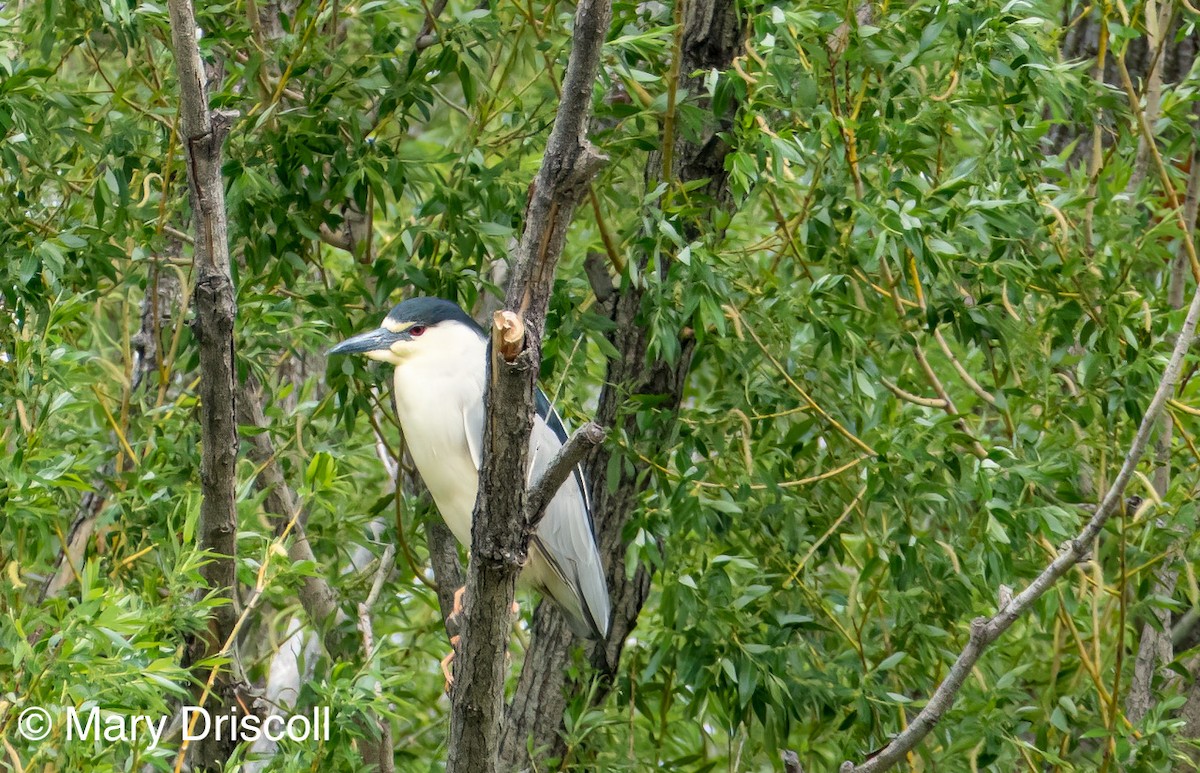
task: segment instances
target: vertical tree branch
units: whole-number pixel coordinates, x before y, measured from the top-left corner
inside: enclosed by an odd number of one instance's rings
[[[1200,263],[1194,241],[1195,213],[1195,196],[1194,183],[1189,179],[1188,200],[1181,206],[1176,189],[1157,145],[1149,112],[1157,104],[1149,104],[1145,110],[1141,106],[1123,54],[1115,62],[1132,112],[1139,137],[1139,152],[1146,151],[1153,163],[1165,196],[1180,227],[1183,252],[1198,283],[1196,292],[1200,293]],[[1169,662],[1174,656],[1170,635],[1145,626],[1135,664],[1135,671],[1128,702],[1131,718],[1137,719],[1144,715],[1152,705],[1150,691],[1157,666]],[[1155,571],[1156,593],[1174,594],[1175,573],[1168,568]],[[1168,302],[1173,303],[1183,295],[1183,272],[1173,267],[1168,294]],[[1155,474],[1155,488],[1161,485],[1165,491],[1169,471],[1161,468]],[[1160,441],[1164,454],[1169,450],[1171,425],[1168,421]],[[1169,621],[1164,614],[1160,619],[1169,630]]]
[[[209,112],[204,72],[197,43],[195,15],[191,0],[169,0],[170,23],[180,92],[181,134],[186,155],[190,198],[195,232],[194,259],[196,274],[194,331],[199,342],[202,439],[201,480],[202,500],[198,531],[200,548],[212,554],[212,560],[200,569],[208,591],[216,593],[224,602],[213,610],[206,634],[189,643],[188,662],[196,663],[217,652],[233,631],[237,615],[234,603],[237,518],[235,498],[238,438],[235,414],[234,325],[236,313],[235,296],[230,270],[221,164],[221,146],[230,126],[231,114]],[[197,745],[195,768],[219,770],[234,748],[233,742],[212,740]],[[226,705],[233,691],[229,679],[216,680],[215,699]]]
[[[580,0],[575,11],[572,49],[563,82],[562,97],[539,172],[531,188],[524,230],[514,259],[506,300],[507,312],[497,312],[494,319],[484,437],[483,466],[474,516],[461,649],[455,662],[456,680],[453,688],[448,773],[477,773],[497,770],[503,702],[505,660],[516,577],[525,560],[532,531],[526,515],[525,481],[542,334],[554,273],[571,219],[603,157],[586,139],[600,55],[611,20],[611,0]]]
[[[1126,714],[1131,722],[1138,723],[1154,705],[1153,680],[1160,667],[1171,662],[1174,656],[1171,628],[1171,614],[1169,610],[1156,608],[1152,612],[1158,624],[1147,622],[1143,624],[1126,704]],[[1193,244],[1198,203],[1200,199],[1200,155],[1194,147],[1190,159],[1190,170],[1181,220],[1184,243],[1171,263],[1168,281],[1167,303],[1170,308],[1177,310],[1183,307],[1188,257],[1187,244]],[[1160,500],[1166,497],[1171,478],[1171,447],[1175,429],[1170,416],[1164,414],[1155,444],[1155,470],[1153,478],[1154,488]],[[1178,575],[1175,563],[1179,558],[1182,535],[1171,548],[1169,562],[1155,570],[1154,594],[1170,598],[1174,592]],[[1155,139],[1142,134],[1138,148],[1144,149],[1147,159],[1151,156],[1148,144]],[[1167,341],[1174,343],[1175,336],[1171,335]]]
[[[1163,81],[1163,48],[1171,23],[1173,3],[1165,2],[1159,7],[1155,0],[1147,0],[1144,6],[1146,41],[1150,63],[1149,71],[1145,75],[1145,109],[1146,123],[1153,128],[1160,115]],[[1133,171],[1126,189],[1130,193],[1135,192],[1148,175],[1151,162],[1149,145],[1155,141],[1153,136],[1140,135]]]
[[[595,701],[603,700],[611,686],[626,639],[633,630],[650,590],[650,571],[644,564],[628,573],[623,532],[651,479],[640,470],[621,463],[615,487],[605,479],[613,449],[603,444],[592,453],[586,466],[593,496],[593,515],[612,603],[611,630],[607,641],[592,645],[589,656],[601,674],[602,687],[593,693]],[[619,292],[610,293],[606,308],[614,324],[608,339],[619,354],[610,358],[595,420],[601,426],[614,427],[635,440],[643,435],[634,412],[620,412],[632,395],[654,395],[658,413],[668,414],[679,407],[696,340],[686,331],[679,331],[679,357],[672,362],[648,357],[649,339],[645,326],[639,323],[646,289],[640,282],[625,282]],[[552,605],[542,603],[534,615],[533,632],[516,692],[506,716],[502,749],[502,768],[513,771],[529,767],[529,746],[560,756],[565,750],[560,733],[566,704],[565,672],[575,640],[560,613]],[[679,40],[679,88],[686,91],[705,113],[710,115],[703,79],[713,70],[727,71],[743,48],[743,18],[733,0],[676,0],[682,3],[682,35]],[[719,134],[730,126],[738,104],[731,103],[724,114],[715,116],[698,132],[672,132],[671,164],[665,171],[674,183],[705,183],[688,191],[692,202],[704,201],[717,210],[731,205],[725,161],[729,148]],[[653,188],[665,173],[661,155],[652,152],[645,165],[648,188]],[[682,224],[688,239],[698,238],[700,218]],[[649,256],[644,252],[634,258],[642,275],[648,270]]]

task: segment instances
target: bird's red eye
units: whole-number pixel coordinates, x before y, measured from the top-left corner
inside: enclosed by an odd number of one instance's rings
[[[411,337],[419,337],[426,332],[426,326],[421,325],[417,325],[410,328],[408,332]]]

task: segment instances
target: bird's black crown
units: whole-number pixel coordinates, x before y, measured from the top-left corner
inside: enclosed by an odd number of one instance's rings
[[[395,323],[417,325],[429,327],[445,321],[454,321],[465,325],[482,334],[482,329],[463,309],[453,302],[439,298],[429,297],[416,297],[404,301],[394,307],[387,315],[387,319]]]

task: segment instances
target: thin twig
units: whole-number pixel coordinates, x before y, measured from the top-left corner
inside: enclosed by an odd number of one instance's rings
[[[737,309],[730,305],[724,305],[725,313],[734,320],[740,329],[748,333],[760,350],[787,382],[805,401],[811,408],[844,437],[865,452],[873,456],[878,456],[877,452],[869,445],[860,439],[827,413],[809,394],[805,389],[798,384],[787,370],[769,350],[751,327],[743,319]]]
[[[953,702],[966,679],[988,646],[997,639],[1088,552],[1104,526],[1121,504],[1125,489],[1134,473],[1181,371],[1183,361],[1195,338],[1197,322],[1200,318],[1200,286],[1198,286],[1161,381],[1144,415],[1120,470],[1091,519],[1077,537],[1063,545],[1055,559],[1010,603],[990,618],[978,617],[971,622],[968,642],[933,695],[907,728],[899,734],[879,753],[859,765],[847,760],[841,767],[841,773],[876,773],[890,769],[928,735]]]
[[[257,607],[267,583],[267,572],[272,555],[285,553],[280,548],[297,524],[297,519],[301,511],[297,510],[280,533],[264,551],[251,597],[238,617],[224,642],[213,655],[218,664],[212,668],[198,700],[195,706],[203,707],[213,691],[218,674],[222,672],[221,659],[228,655],[232,649],[237,636],[250,615]],[[193,713],[176,758],[174,773],[180,773],[187,755],[190,741],[196,737],[193,732],[198,718],[198,713]]]
[[[1182,240],[1189,260],[1194,279],[1200,284],[1200,262],[1193,239],[1189,235],[1193,232],[1184,217],[1177,193],[1158,148],[1152,132],[1140,107],[1138,98],[1122,54],[1116,61],[1119,73],[1137,123],[1138,128],[1142,136],[1150,138],[1147,145],[1152,157],[1166,196],[1182,232],[1187,237]]]
[[[539,479],[530,487],[527,498],[527,512],[526,517],[527,529],[534,530],[545,513],[547,507],[563,484],[589,452],[604,441],[607,433],[604,428],[592,421],[578,429],[558,451]]]
[[[886,378],[881,378],[880,381],[887,389],[901,399],[920,406],[940,409],[944,409],[946,405],[945,401],[939,398],[928,398],[920,396],[905,390]]]
[[[358,604],[360,631],[364,636],[364,656],[369,659],[373,648],[371,644],[371,626],[369,615],[381,592],[382,588],[394,567],[394,561],[396,552],[394,545],[388,545],[380,559],[380,563],[367,598]],[[363,626],[364,616],[366,620],[365,630]]]
[[[864,483],[851,501],[844,509],[841,514],[813,544],[798,563],[796,568],[783,585],[787,587],[795,580],[816,551],[828,538],[832,536],[851,513],[867,490],[867,485]]]
[[[789,488],[805,486],[834,477],[872,458],[870,455],[863,455],[837,467],[815,475],[799,479],[787,480],[769,484],[754,483],[749,485],[749,489],[755,491],[763,491],[772,488]],[[728,490],[738,488],[737,484],[724,484],[701,480],[693,481],[696,486],[703,488]],[[682,479],[682,476],[677,475],[642,457],[642,461],[647,462],[678,479]]]
[[[953,368],[967,386],[978,396],[992,407],[997,407],[997,400],[973,378],[963,366],[951,349],[939,329],[935,329],[932,334]]]
[[[369,663],[373,657],[374,647],[374,638],[371,611],[379,596],[386,581],[394,567],[395,549],[394,545],[388,545],[383,554],[370,591],[365,601],[359,603],[357,607],[358,629],[361,634],[364,662]],[[393,741],[390,720],[383,715],[376,718],[380,735],[378,760],[379,764],[379,773],[393,773],[394,767]],[[381,682],[375,681],[374,690],[376,698],[381,699],[383,694]]]
[[[986,458],[986,452],[970,431],[944,385],[930,364],[921,345],[914,340],[913,345],[914,355],[931,386],[943,404],[942,408],[953,420],[957,429],[972,439],[971,451],[979,458]],[[900,301],[899,288],[886,259],[880,259],[880,267],[885,283],[892,293],[891,297],[899,320],[903,323],[905,316],[903,306]],[[919,306],[923,308],[923,302],[919,302]]]

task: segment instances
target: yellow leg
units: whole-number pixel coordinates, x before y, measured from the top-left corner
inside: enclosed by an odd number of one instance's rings
[[[459,618],[465,609],[464,600],[466,590],[465,585],[454,591],[451,613],[447,616],[447,624],[459,624]],[[510,614],[514,622],[519,617],[520,609],[518,602],[514,599],[511,605]]]
[[[452,668],[452,664],[456,654],[456,650],[461,638],[460,636],[453,636],[450,640],[452,647],[451,651],[439,662],[445,679],[444,690],[448,695],[454,683]]]
[[[464,609],[464,605],[465,585],[455,590],[453,597],[452,607],[451,611],[447,617],[447,625],[451,624],[458,625],[460,616]]]
[[[450,640],[453,649],[439,662],[445,681],[444,690],[448,694],[452,688],[454,680],[452,666],[461,637],[455,634]],[[452,609],[447,618],[447,625],[458,625],[460,616],[464,608],[463,600],[465,592],[465,585],[456,590],[453,597]],[[520,611],[519,604],[514,600],[511,605],[510,610],[511,622],[515,623],[519,617]],[[506,652],[506,660],[511,656]]]

